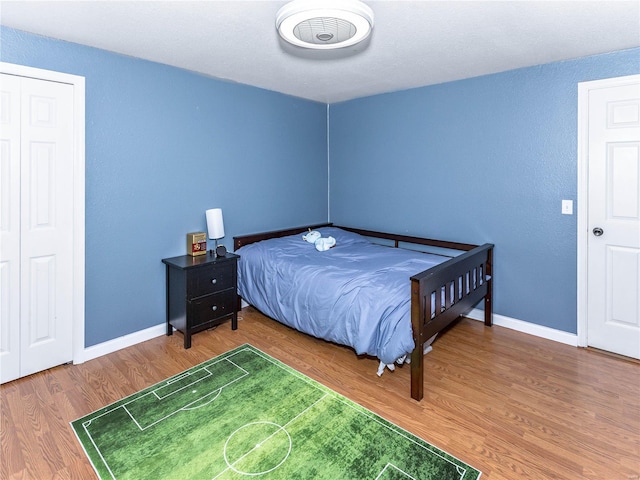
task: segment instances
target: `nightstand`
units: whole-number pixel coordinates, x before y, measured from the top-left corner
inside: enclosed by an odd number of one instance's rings
[[[241,257],[229,252],[223,257],[216,257],[208,254],[196,256],[185,255],[161,260],[166,266],[166,287],[167,335],[173,335],[173,327],[184,334],[184,348],[191,348],[191,334],[213,327],[231,318],[231,330],[237,330],[237,312],[238,308],[237,285],[237,260]]]

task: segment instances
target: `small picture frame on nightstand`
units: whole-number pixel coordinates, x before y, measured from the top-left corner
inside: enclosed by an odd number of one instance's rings
[[[191,233],[187,233],[187,254],[193,256],[204,255],[207,251],[206,232],[193,232]]]

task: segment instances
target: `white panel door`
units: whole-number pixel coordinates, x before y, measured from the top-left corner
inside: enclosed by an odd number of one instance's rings
[[[12,182],[2,182],[2,198],[7,197],[11,212],[11,228],[6,248],[3,233],[2,256],[10,259],[11,268],[8,285],[0,288],[3,294],[2,319],[3,330],[9,331],[2,353],[6,358],[8,367],[1,365],[2,383],[15,378],[15,352],[19,351],[18,376],[24,376],[73,360],[73,93],[73,85],[2,74],[2,89],[18,81],[21,100],[12,118],[19,118],[19,143],[12,135],[9,150],[20,150],[18,176],[12,168]],[[4,299],[5,289],[10,300],[5,317]],[[15,344],[16,330],[19,330],[19,343]],[[19,205],[19,216],[15,217],[15,205]],[[19,239],[15,240],[17,226]],[[19,299],[16,307],[16,291]]]
[[[21,376],[68,362],[72,360],[72,314],[73,192],[73,87],[67,84],[22,78],[22,107],[21,218]]]
[[[0,80],[0,382],[18,378],[20,373],[20,126],[21,120],[20,77],[1,75]]]
[[[635,81],[627,84],[593,89],[589,91],[588,137],[588,228],[590,232],[588,241],[587,334],[588,345],[634,358],[640,358],[640,85],[636,77]]]

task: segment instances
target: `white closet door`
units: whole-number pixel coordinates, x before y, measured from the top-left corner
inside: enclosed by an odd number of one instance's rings
[[[20,78],[3,74],[0,78],[0,381],[3,382],[20,377],[20,125],[21,121],[20,110]]]
[[[6,354],[8,365],[14,365],[15,353],[19,349],[19,376],[25,376],[72,360],[73,310],[73,110],[73,85],[21,77],[2,75],[2,89],[18,80],[20,91],[19,114],[12,115],[10,132],[14,130],[15,117],[19,118],[19,148],[14,135],[9,146],[10,151],[20,150],[18,179],[13,171],[8,195],[11,212],[15,212],[15,204],[19,204],[19,217],[11,216],[10,243],[7,255],[10,259],[10,279],[6,288],[10,306],[5,319],[4,304],[2,310],[2,326],[8,330]],[[3,382],[15,378],[3,366],[1,371]],[[14,306],[16,290],[19,297],[17,320]],[[19,329],[19,343],[15,344],[15,329]],[[19,230],[19,240],[15,240],[16,222]],[[19,285],[16,281],[15,270],[19,271]],[[4,301],[5,289],[4,278],[2,289]],[[5,182],[3,181],[3,199],[5,195]],[[3,261],[5,247],[3,242]]]

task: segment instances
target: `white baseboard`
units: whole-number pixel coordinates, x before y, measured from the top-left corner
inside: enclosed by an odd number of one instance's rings
[[[84,349],[80,358],[74,358],[73,363],[78,364],[119,350],[145,341],[166,334],[166,323],[161,324],[114,339]]]
[[[165,334],[166,332],[166,323],[158,325],[89,347],[84,349],[79,359],[74,357],[74,364],[82,363],[119,350]],[[494,325],[500,326],[528,334],[573,346],[578,346],[578,339],[577,334],[573,334],[500,315],[494,313],[493,318]],[[479,321],[484,321],[484,311],[480,309],[474,309],[465,316]]]
[[[521,332],[572,346],[578,346],[578,338],[577,334],[573,334],[509,317],[493,314],[493,324]],[[480,309],[473,309],[470,313],[464,316],[475,320],[484,321],[484,311]]]

